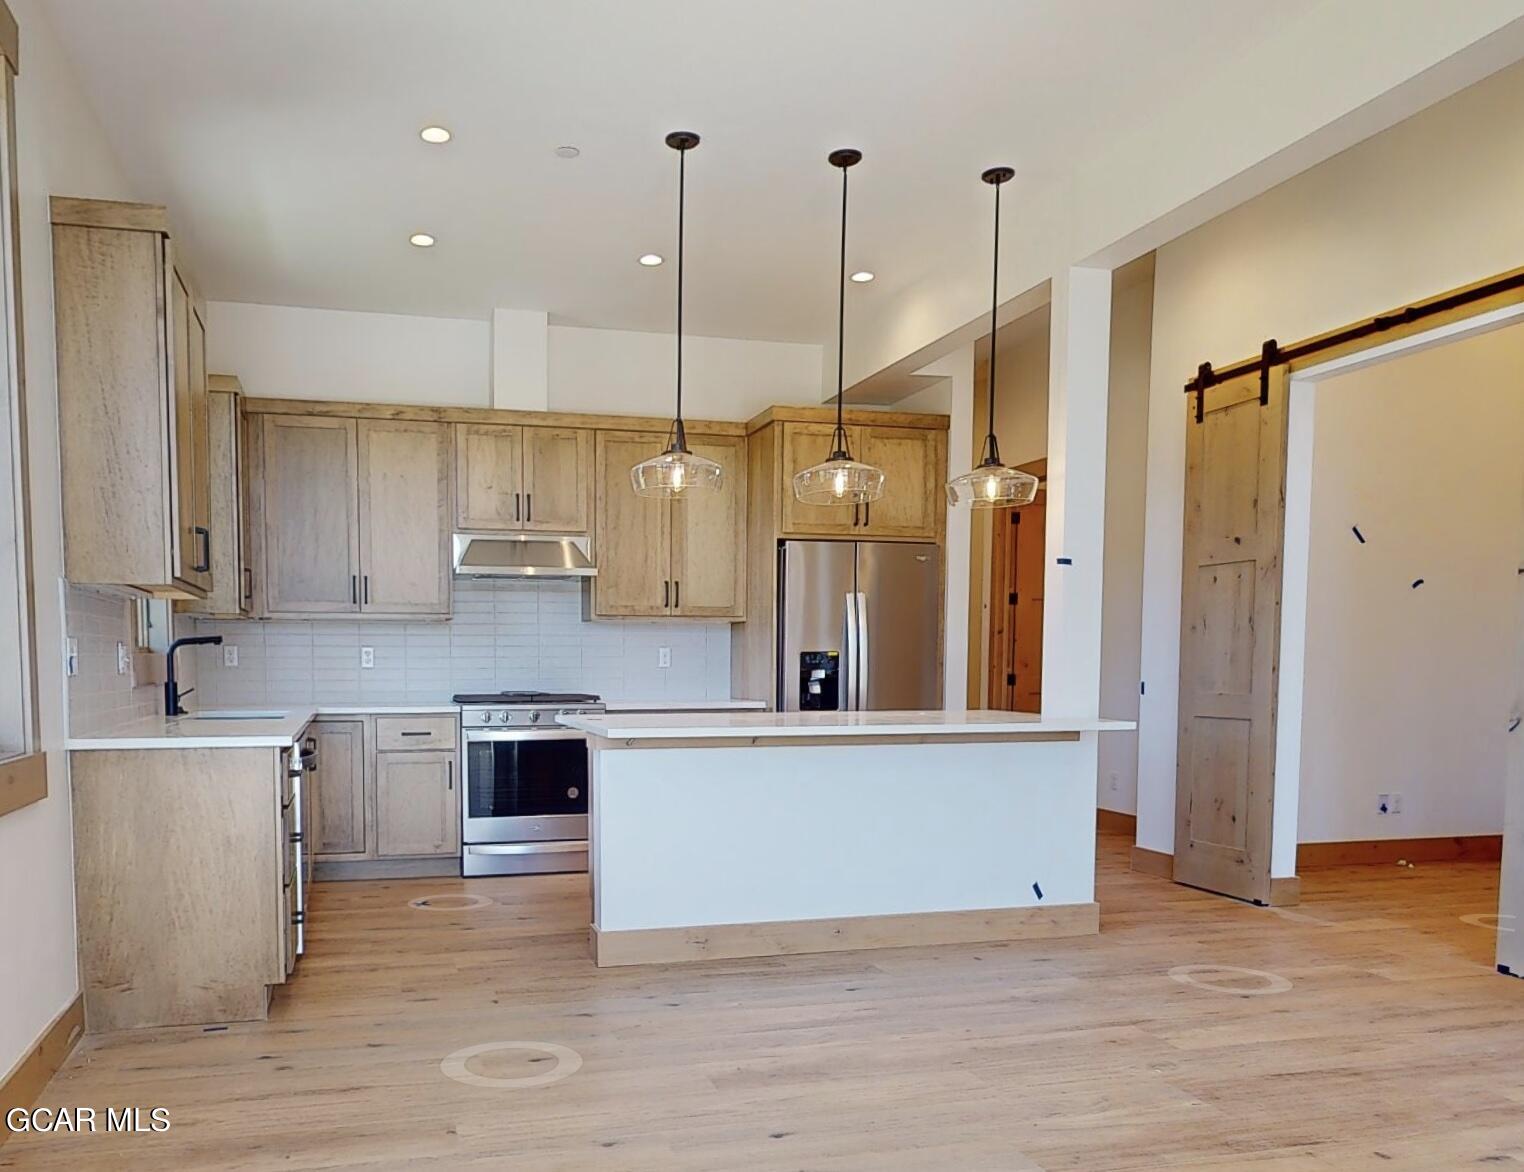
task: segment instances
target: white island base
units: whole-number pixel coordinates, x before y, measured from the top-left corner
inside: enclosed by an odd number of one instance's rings
[[[570,716],[562,722],[588,733],[591,758],[590,866],[593,898],[592,948],[598,966],[922,945],[1050,938],[1096,933],[1100,922],[1094,895],[1096,736],[1131,724],[1096,719],[1066,720],[996,712],[874,713]]]

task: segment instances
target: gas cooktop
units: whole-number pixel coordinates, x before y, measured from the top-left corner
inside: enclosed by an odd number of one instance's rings
[[[492,705],[496,706],[517,705],[591,704],[599,701],[600,697],[594,694],[572,693],[558,693],[531,691],[505,691],[491,694],[457,694],[452,697],[453,702],[464,705]]]

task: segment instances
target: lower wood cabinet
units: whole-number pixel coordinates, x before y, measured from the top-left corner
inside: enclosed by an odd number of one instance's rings
[[[377,854],[381,857],[418,856],[453,854],[459,850],[460,805],[456,782],[456,756],[454,752],[423,751],[393,751],[376,753],[376,789]]]
[[[364,722],[359,720],[318,722],[313,728],[317,742],[318,764],[315,788],[315,853],[320,856],[363,856],[367,848],[366,826]]]

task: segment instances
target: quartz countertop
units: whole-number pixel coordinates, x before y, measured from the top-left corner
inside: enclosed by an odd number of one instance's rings
[[[952,711],[766,712],[757,711],[570,715],[558,719],[565,726],[613,741],[665,739],[692,740],[743,738],[922,737],[1008,734],[1014,737],[1033,734],[1123,731],[1136,728],[1135,722],[1094,717],[1068,717],[986,710]]]
[[[765,710],[768,706],[767,701],[746,699],[700,700],[677,700],[649,701],[616,699],[604,701],[606,711],[613,713],[657,713],[750,710]]]
[[[311,704],[279,710],[280,715],[259,719],[204,719],[193,714],[175,718],[152,717],[144,718],[89,736],[67,738],[66,748],[71,751],[111,750],[290,747],[318,712]]]

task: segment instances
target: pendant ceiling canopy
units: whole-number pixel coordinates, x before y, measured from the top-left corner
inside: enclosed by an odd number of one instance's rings
[[[667,449],[631,468],[631,484],[638,495],[662,498],[676,498],[694,491],[719,488],[724,471],[719,463],[694,453],[688,449],[682,415],[682,374],[685,176],[686,153],[700,143],[699,135],[689,131],[674,131],[666,136],[666,144],[679,153],[679,181],[677,259],[676,363],[676,397],[675,414]]]
[[[970,471],[952,479],[946,485],[947,498],[952,505],[966,504],[978,508],[1001,508],[1031,504],[1040,484],[1035,476],[1004,464],[1000,457],[995,428],[998,287],[1000,187],[1015,176],[1011,167],[994,167],[983,172],[981,179],[993,187],[995,195],[990,346],[988,365],[988,427],[979,464]]]
[[[836,401],[837,414],[831,449],[825,461],[799,471],[793,478],[793,489],[796,499],[803,503],[817,505],[862,504],[879,500],[884,494],[885,474],[881,469],[857,460],[852,456],[847,432],[843,424],[844,318],[846,280],[846,242],[848,195],[848,169],[862,160],[861,152],[852,148],[832,151],[827,160],[842,171],[842,189],[838,315],[838,371]]]

